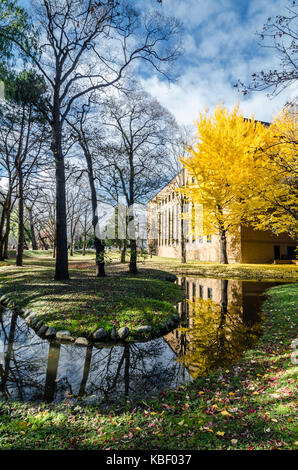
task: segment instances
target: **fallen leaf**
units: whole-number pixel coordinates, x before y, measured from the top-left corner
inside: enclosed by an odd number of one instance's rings
[[[226,416],[231,416],[231,414],[225,410],[224,409],[221,413],[221,415]]]

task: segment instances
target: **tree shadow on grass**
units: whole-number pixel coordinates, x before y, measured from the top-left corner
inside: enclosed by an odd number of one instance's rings
[[[81,319],[84,323],[91,322],[101,322],[104,315],[106,321],[115,320],[115,326],[119,326],[125,321],[130,322],[134,314],[140,325],[150,322],[155,327],[158,320],[164,321],[164,317],[174,312],[174,307],[183,297],[181,288],[166,279],[175,280],[171,273],[159,270],[151,270],[134,275],[127,273],[115,273],[105,278],[99,278],[86,275],[86,271],[74,271],[71,280],[59,282],[51,280],[52,270],[32,268],[25,271],[15,270],[3,273],[4,287],[4,292],[10,295],[19,307],[31,309],[39,314],[45,314],[45,322],[56,322],[60,325],[66,318],[75,319]],[[96,323],[93,327],[100,326]],[[92,329],[91,323],[88,330]]]

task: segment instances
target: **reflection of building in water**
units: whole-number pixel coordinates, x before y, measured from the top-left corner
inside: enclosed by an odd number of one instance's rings
[[[248,318],[251,313],[256,310],[256,303],[263,292],[270,287],[275,285],[278,283],[263,282],[247,281],[229,280],[227,283],[227,295],[229,305],[241,307],[242,315]],[[210,299],[216,303],[220,303],[222,299],[222,279],[187,277],[187,278],[178,278],[178,284],[185,286],[186,298],[191,301],[200,298],[205,300]],[[185,305],[189,305],[185,302],[181,302],[178,307],[179,314],[186,311]]]
[[[261,331],[261,319],[258,308],[258,304],[261,299],[260,294],[269,287],[269,283],[244,282],[233,280],[226,280],[203,278],[190,277],[178,279],[178,283],[185,286],[187,301],[180,303],[178,309],[183,321],[183,327],[168,334],[165,338],[168,343],[187,367],[190,373],[195,377],[198,373],[198,369],[202,374],[205,368],[206,373],[213,369],[227,365],[240,358],[243,351],[251,347]]]
[[[206,278],[190,277],[178,279],[178,284],[185,286],[186,299],[192,301],[198,298],[206,300],[208,299],[220,304],[222,295],[222,281],[219,279]],[[228,282],[227,292],[229,304],[237,306],[243,306],[243,294],[244,290],[242,281],[230,280]],[[179,304],[178,311],[180,314],[189,313],[190,307],[188,302],[184,301]]]

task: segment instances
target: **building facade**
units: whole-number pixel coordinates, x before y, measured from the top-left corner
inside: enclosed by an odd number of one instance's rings
[[[218,262],[220,258],[219,243],[219,236],[215,234],[208,236],[194,236],[192,232],[193,224],[201,223],[203,217],[192,218],[193,204],[185,202],[179,188],[188,182],[184,169],[158,193],[154,196],[148,204],[148,246],[150,253],[161,257],[180,258],[182,249],[182,238],[185,242],[186,259],[190,260]],[[229,263],[269,263],[296,262],[295,249],[298,243],[286,234],[277,236],[269,231],[254,230],[250,227],[240,226],[232,236],[227,234],[227,251]],[[183,218],[182,214],[189,214]],[[196,213],[201,213],[197,208]],[[196,233],[201,232],[196,229]]]

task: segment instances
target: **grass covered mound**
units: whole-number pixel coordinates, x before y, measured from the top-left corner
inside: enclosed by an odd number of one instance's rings
[[[127,267],[116,263],[107,267],[107,278],[96,278],[94,261],[89,257],[77,256],[70,260],[70,281],[53,281],[54,273],[54,261],[49,254],[27,252],[25,258],[24,266],[20,269],[13,266],[12,261],[4,266],[0,267],[0,277],[3,293],[9,295],[18,307],[36,312],[45,325],[55,327],[56,330],[69,330],[73,337],[84,336],[90,337],[98,328],[105,328],[108,333],[113,327],[118,328],[126,325],[132,333],[138,326],[151,325],[153,335],[158,332],[162,324],[172,315],[176,312],[175,306],[183,297],[182,289],[173,283],[163,280],[170,275],[164,271],[140,269],[140,273],[136,275],[130,275],[127,271]]]
[[[298,285],[292,284],[271,288],[263,309],[265,316],[265,331],[255,350],[249,351],[241,361],[230,368],[196,380],[188,385],[175,390],[164,392],[149,401],[137,403],[126,401],[105,411],[94,405],[83,405],[70,400],[62,404],[27,404],[16,402],[0,403],[0,449],[131,449],[202,450],[206,449],[249,450],[297,449],[298,438],[295,434],[295,424],[297,393],[297,367],[291,362],[291,344],[297,334],[297,319]]]

